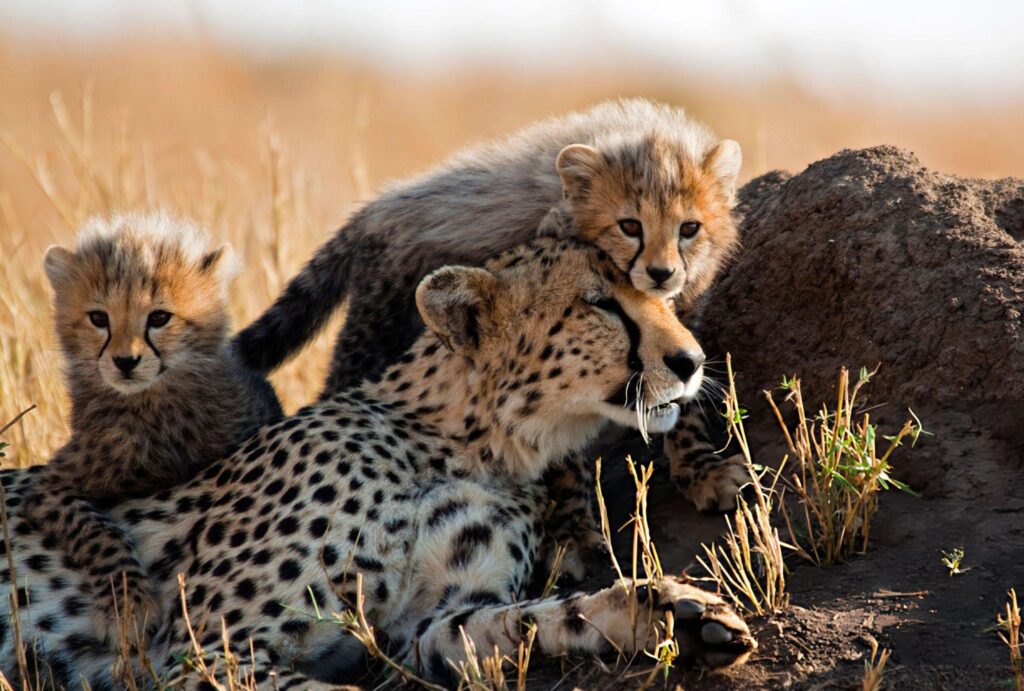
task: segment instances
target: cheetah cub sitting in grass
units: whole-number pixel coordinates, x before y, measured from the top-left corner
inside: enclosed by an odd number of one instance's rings
[[[161,623],[160,607],[128,537],[104,513],[103,502],[162,489],[187,481],[208,463],[224,457],[262,425],[283,416],[273,389],[265,380],[237,364],[228,347],[227,287],[237,267],[229,244],[211,249],[206,235],[196,227],[161,214],[119,216],[109,220],[92,220],[82,230],[73,251],[55,246],[48,249],[43,266],[55,293],[56,328],[64,358],[71,403],[71,440],[50,460],[29,501],[31,520],[90,578],[96,595],[95,624],[100,637],[111,645],[118,641],[119,620],[132,622],[131,636],[144,637]]]

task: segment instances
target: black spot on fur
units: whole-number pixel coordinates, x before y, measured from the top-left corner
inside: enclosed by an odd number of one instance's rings
[[[566,628],[574,635],[580,636],[586,629],[587,625],[582,616],[582,612],[576,599],[565,600],[564,606],[565,610],[565,618],[564,620]]]
[[[469,618],[470,618],[475,611],[471,609],[467,609],[451,617],[449,624],[449,633],[453,639],[458,639],[460,636],[460,627],[464,627]]]
[[[292,581],[298,578],[301,572],[299,564],[294,560],[284,560],[279,567],[278,574],[282,580]]]
[[[490,526],[482,523],[472,523],[461,529],[454,538],[452,553],[448,564],[453,568],[462,568],[468,565],[474,558],[478,550],[486,547],[491,543],[493,532]]]

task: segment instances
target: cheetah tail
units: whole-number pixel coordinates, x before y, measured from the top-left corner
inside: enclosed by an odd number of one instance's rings
[[[259,318],[236,334],[231,342],[241,364],[263,375],[267,375],[299,352],[322,328],[343,301],[348,291],[348,280],[351,263],[351,228],[356,222],[358,215],[337,231],[314,255],[291,280],[272,305]]]

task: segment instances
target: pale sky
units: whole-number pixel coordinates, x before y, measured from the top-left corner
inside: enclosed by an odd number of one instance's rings
[[[398,70],[451,70],[490,64],[520,70],[542,70],[555,65],[610,67],[623,64],[753,79],[790,76],[827,96],[831,84],[854,80],[874,90],[879,98],[1024,100],[1024,0],[945,2],[938,0],[792,0],[426,0],[3,0],[0,4],[1,32],[12,37],[46,37],[56,34],[88,41],[119,35],[139,35],[147,31],[195,35],[199,26],[208,37],[261,54],[329,51],[373,61]]]

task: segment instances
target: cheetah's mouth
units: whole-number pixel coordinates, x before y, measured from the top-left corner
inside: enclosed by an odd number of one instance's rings
[[[680,405],[672,400],[665,403],[649,406],[644,406],[642,413],[638,410],[636,401],[631,407],[625,407],[607,402],[602,405],[602,412],[609,419],[623,426],[639,430],[646,440],[648,434],[659,434],[667,432],[674,428],[678,420],[680,412]]]
[[[654,406],[647,411],[647,430],[654,433],[663,433],[672,429],[678,419],[680,408],[679,404],[674,401]]]

